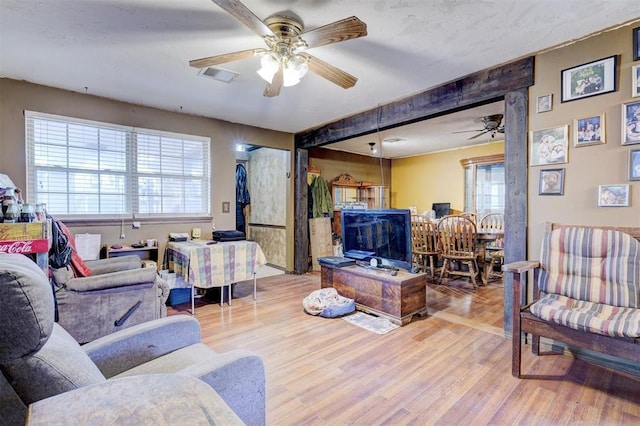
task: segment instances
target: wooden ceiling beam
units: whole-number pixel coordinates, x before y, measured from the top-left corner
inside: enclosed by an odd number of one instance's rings
[[[295,135],[295,147],[301,149],[307,149],[332,143],[423,120],[489,103],[503,98],[506,92],[529,87],[534,84],[534,57],[531,56],[469,75],[459,80],[443,84],[414,95],[299,133]]]

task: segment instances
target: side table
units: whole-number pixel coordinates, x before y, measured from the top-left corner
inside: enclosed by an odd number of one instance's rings
[[[142,260],[149,260],[154,262],[158,265],[158,247],[156,246],[151,247],[147,246],[139,248],[136,248],[129,245],[123,245],[123,247],[119,249],[112,248],[112,245],[105,245],[103,248],[103,256],[107,258],[117,257],[129,255],[137,255]]]

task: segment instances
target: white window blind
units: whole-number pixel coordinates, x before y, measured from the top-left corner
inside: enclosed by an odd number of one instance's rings
[[[46,203],[48,211],[53,215],[70,218],[141,217],[163,217],[206,216],[210,215],[210,139],[200,137],[127,127],[32,112],[25,112],[28,201],[32,203]]]

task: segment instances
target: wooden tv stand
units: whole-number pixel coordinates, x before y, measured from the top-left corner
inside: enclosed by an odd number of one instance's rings
[[[402,326],[410,322],[414,315],[422,315],[427,313],[426,300],[426,273],[415,274],[400,270],[395,276],[384,270],[376,270],[355,265],[340,268],[329,265],[321,264],[321,288],[332,287],[341,295],[355,300],[357,309],[390,319],[394,323]]]

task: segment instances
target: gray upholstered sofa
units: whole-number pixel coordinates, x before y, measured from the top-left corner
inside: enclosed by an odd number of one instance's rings
[[[55,285],[59,319],[59,324],[81,344],[134,325],[166,316],[166,301],[169,295],[170,289],[166,282],[159,277],[155,268],[142,268],[140,257],[134,255],[90,261],[85,263],[91,270],[91,275],[87,277],[75,277],[71,267],[52,269],[52,274]]]
[[[263,362],[259,356],[246,350],[238,350],[218,354],[200,342],[200,324],[191,316],[183,315],[166,317],[136,325],[95,340],[82,346],[54,320],[54,302],[51,288],[45,275],[31,260],[22,255],[0,254],[0,380],[0,424],[24,424],[28,406],[32,404],[29,421],[48,423],[56,418],[74,419],[73,414],[61,412],[71,409],[65,401],[85,398],[104,418],[116,418],[114,412],[134,412],[142,402],[138,399],[129,397],[139,392],[142,400],[150,394],[158,401],[184,398],[186,404],[190,399],[188,394],[183,397],[180,392],[181,386],[175,385],[175,392],[167,392],[172,386],[154,385],[150,375],[165,374],[196,378],[208,384],[246,425],[260,425],[265,423],[265,378]],[[87,419],[85,410],[77,416],[78,424]],[[157,391],[140,391],[140,386],[153,386]],[[103,398],[96,396],[101,394],[100,386],[105,386]],[[113,387],[120,389],[114,395]],[[227,423],[219,418],[217,423]],[[145,377],[148,384],[142,385]],[[223,419],[228,417],[221,413]]]

